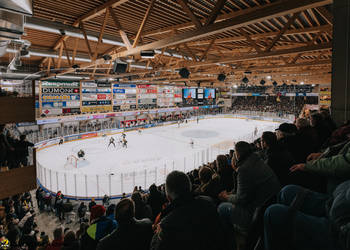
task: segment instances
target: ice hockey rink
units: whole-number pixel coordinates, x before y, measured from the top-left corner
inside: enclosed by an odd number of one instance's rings
[[[255,128],[258,128],[259,134],[263,131],[274,130],[277,124],[269,121],[262,121],[228,118],[208,118],[200,120],[198,124],[196,120],[181,124],[179,128],[177,124],[143,129],[141,134],[137,131],[126,132],[126,138],[128,142],[127,148],[122,148],[118,143],[121,134],[115,134],[104,137],[97,137],[64,143],[41,150],[37,154],[38,170],[38,179],[43,186],[54,193],[60,190],[67,196],[82,198],[93,197],[101,197],[105,194],[115,197],[123,193],[131,193],[134,186],[142,186],[145,190],[153,183],[159,184],[164,183],[166,174],[173,170],[189,171],[213,159],[219,154],[227,153],[234,143],[240,140],[252,140]],[[76,169],[72,164],[67,163],[67,157],[71,155],[76,156],[80,149],[85,150],[85,160],[78,160]],[[115,137],[116,147],[108,145],[110,136]],[[190,141],[194,142],[192,147]]]

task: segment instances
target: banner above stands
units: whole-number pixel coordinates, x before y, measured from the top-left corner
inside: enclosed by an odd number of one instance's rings
[[[188,111],[202,109],[214,108],[218,108],[220,106],[216,105],[209,105],[207,106],[190,107],[174,108],[167,108],[151,110],[136,111],[118,112],[107,113],[90,115],[76,115],[66,116],[54,118],[41,118],[37,119],[37,124],[40,125],[54,123],[58,123],[72,121],[81,121],[95,119],[101,119],[113,117],[128,116],[134,116],[136,115],[147,114],[164,113],[169,112]],[[91,107],[91,110],[96,109],[96,107]]]

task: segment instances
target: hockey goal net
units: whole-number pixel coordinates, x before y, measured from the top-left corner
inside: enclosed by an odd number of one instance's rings
[[[65,166],[64,164],[65,169],[77,168],[78,160],[79,159],[75,156],[72,155],[68,156],[66,161]]]

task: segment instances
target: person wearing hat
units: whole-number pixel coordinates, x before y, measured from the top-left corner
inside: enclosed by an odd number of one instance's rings
[[[116,227],[116,226],[111,219],[105,216],[106,209],[101,205],[96,205],[91,208],[90,223],[90,225],[86,231],[86,233],[82,236],[81,243],[81,250],[85,250],[96,249],[97,245],[100,240],[101,239],[112,232]]]

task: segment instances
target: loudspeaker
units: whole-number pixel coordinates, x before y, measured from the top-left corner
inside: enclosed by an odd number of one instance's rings
[[[180,76],[183,78],[188,78],[190,74],[190,73],[187,68],[181,68],[179,72]]]
[[[114,62],[113,69],[114,73],[125,73],[127,68],[127,63],[118,62]]]
[[[223,81],[226,79],[226,75],[224,74],[219,74],[217,78],[218,80],[222,82]]]
[[[141,55],[142,58],[154,58],[155,53],[154,50],[144,50],[146,51],[141,51],[140,55]]]

